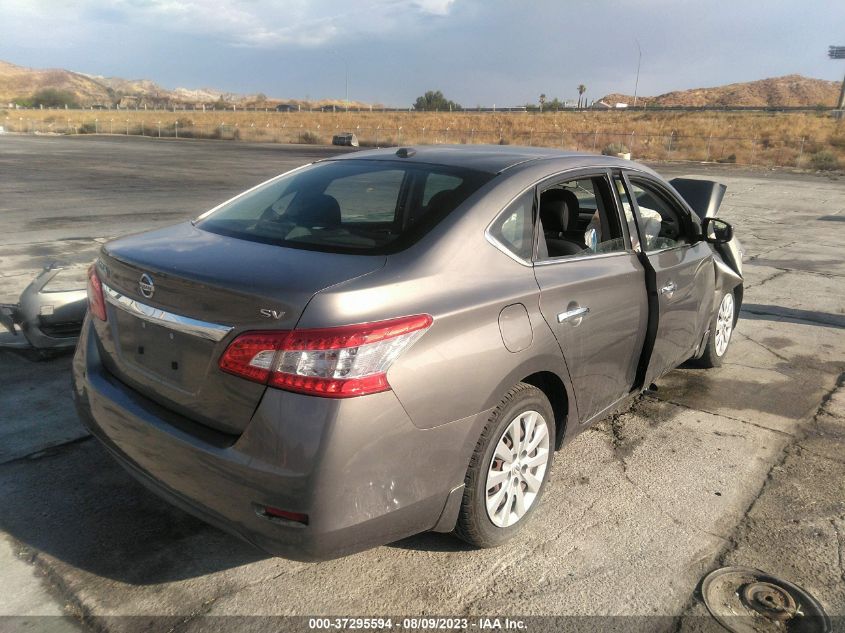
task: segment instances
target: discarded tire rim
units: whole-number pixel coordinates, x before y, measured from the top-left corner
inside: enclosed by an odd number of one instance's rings
[[[707,575],[702,583],[701,590],[705,604],[713,617],[725,628],[736,633],[766,633],[770,632],[807,633],[828,633],[831,629],[831,622],[819,603],[805,590],[787,581],[777,578],[757,569],[745,567],[725,567],[714,571]]]

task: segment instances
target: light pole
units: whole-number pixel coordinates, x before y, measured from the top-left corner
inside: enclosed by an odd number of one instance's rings
[[[635,37],[635,42],[637,46],[638,52],[638,60],[636,76],[635,84],[634,97],[633,107],[636,107],[637,105],[638,82],[640,70],[641,60],[642,54],[640,45],[637,39]]]
[[[347,112],[349,109],[349,77],[348,60],[344,57],[340,55],[337,51],[332,51],[333,54],[338,57],[342,60],[344,64],[345,74],[345,108]]]
[[[829,57],[832,59],[845,59],[845,46],[829,46]],[[840,93],[837,108],[839,110],[845,110],[845,79],[844,77]]]

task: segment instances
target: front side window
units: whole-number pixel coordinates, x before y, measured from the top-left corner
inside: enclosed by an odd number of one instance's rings
[[[494,176],[473,170],[395,161],[348,159],[321,162],[276,178],[198,218],[195,224],[200,229],[241,239],[303,249],[371,254],[393,252],[411,243],[440,221]]]
[[[541,229],[540,244],[538,252],[540,258],[576,257],[607,253],[622,252],[627,250],[613,196],[606,176],[596,176],[563,181],[544,188],[539,199],[539,214]]]
[[[641,222],[643,247],[646,252],[672,248],[688,242],[681,212],[653,185],[643,180],[629,178],[631,189],[631,194],[636,200]]]

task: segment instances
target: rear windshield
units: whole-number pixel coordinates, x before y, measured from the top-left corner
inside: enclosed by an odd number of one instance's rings
[[[357,159],[323,162],[280,176],[225,204],[212,213],[200,217],[195,226],[207,231],[253,241],[314,250],[376,254],[395,251],[405,247],[435,225],[492,177],[488,173],[431,165]]]

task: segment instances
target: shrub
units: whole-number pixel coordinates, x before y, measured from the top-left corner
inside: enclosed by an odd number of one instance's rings
[[[726,157],[721,158],[717,160],[718,161],[716,162],[723,163],[735,164],[737,160],[736,154],[732,153]]]
[[[601,154],[609,156],[615,156],[618,154],[626,154],[630,152],[629,148],[621,143],[615,142],[607,145],[603,148]]]
[[[837,156],[832,152],[828,150],[822,150],[815,153],[810,156],[810,165],[812,169],[826,171],[835,170],[839,168],[839,162]]]
[[[46,88],[36,92],[31,99],[32,106],[36,107],[40,106],[49,107],[61,107],[76,108],[79,106],[76,102],[75,95],[69,91],[65,91],[52,88]]]
[[[306,131],[301,133],[299,138],[299,142],[305,144],[321,144],[322,140],[320,136],[312,131]]]
[[[841,136],[831,136],[829,139],[829,144],[834,147],[842,149],[845,149],[845,135]]]
[[[78,127],[77,132],[79,134],[93,134],[97,132],[96,123],[86,122],[88,123],[83,123]]]
[[[459,104],[446,98],[440,90],[434,91],[429,90],[423,95],[417,98],[414,105],[415,111],[457,111],[462,110],[462,106]]]

